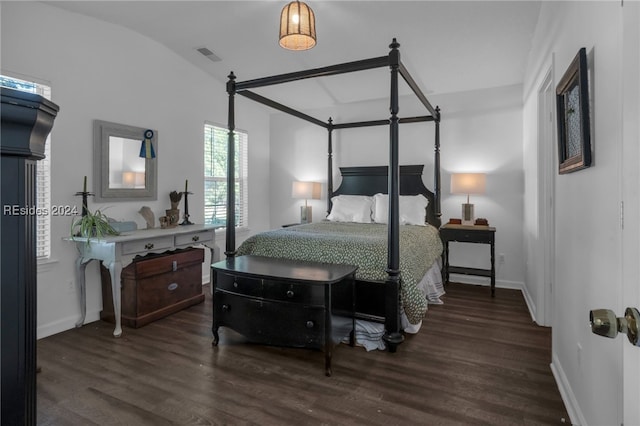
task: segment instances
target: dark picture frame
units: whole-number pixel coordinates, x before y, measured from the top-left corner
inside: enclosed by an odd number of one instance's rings
[[[590,121],[587,57],[585,48],[581,48],[566,71],[556,88],[557,121],[559,162],[559,174],[574,172],[591,166],[592,157],[591,148]]]

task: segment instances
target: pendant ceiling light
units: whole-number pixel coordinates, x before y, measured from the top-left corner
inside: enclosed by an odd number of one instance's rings
[[[291,50],[307,50],[315,46],[316,42],[315,17],[311,8],[303,2],[297,1],[293,1],[284,7],[281,14],[279,43],[281,47]]]

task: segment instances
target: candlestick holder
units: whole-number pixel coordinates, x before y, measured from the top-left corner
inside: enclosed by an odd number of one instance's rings
[[[192,225],[193,223],[189,221],[188,199],[188,194],[194,194],[191,192],[185,191],[181,193],[184,195],[184,211],[183,222],[179,224],[182,225]]]
[[[75,193],[75,196],[82,196],[82,215],[83,217],[87,215],[88,211],[88,196],[94,196],[95,194],[91,192],[86,191],[86,188],[84,191],[80,191]]]
[[[87,215],[88,213],[88,197],[89,195],[94,196],[95,194],[91,192],[87,191],[87,178],[88,177],[84,176],[83,187],[83,191],[76,192],[74,196],[82,196],[82,215],[83,217]]]

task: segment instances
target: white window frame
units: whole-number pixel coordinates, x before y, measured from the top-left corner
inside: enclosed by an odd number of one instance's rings
[[[50,260],[51,254],[51,215],[49,215],[51,204],[51,134],[50,132],[45,142],[45,158],[37,161],[36,174],[36,197],[37,211],[46,213],[37,215],[36,250],[36,254],[38,262],[44,262]],[[17,77],[3,72],[0,76],[14,81],[20,83],[22,87],[17,89],[27,92],[37,94],[51,101],[51,88],[49,84],[41,83],[29,77]],[[8,86],[0,81],[0,86],[16,89],[15,87]]]
[[[215,183],[222,183],[225,187],[227,182],[226,165],[218,168],[220,173],[215,176],[208,169],[207,162],[214,160],[207,157],[215,155],[215,148],[221,149],[226,161],[228,134],[228,127],[205,121],[204,126],[204,199],[204,223],[218,225],[222,228],[226,228],[226,191],[222,190],[223,196],[215,197],[216,189],[211,186]],[[236,207],[236,229],[245,229],[249,227],[248,204],[248,132],[235,128],[234,132],[236,143],[236,162],[235,167],[236,175],[235,179],[237,191],[235,195]],[[207,200],[211,198],[218,198],[216,204]],[[211,133],[217,133],[218,139],[213,138]],[[213,146],[207,146],[213,142]]]

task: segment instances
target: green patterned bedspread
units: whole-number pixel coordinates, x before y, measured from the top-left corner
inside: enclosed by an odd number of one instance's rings
[[[340,264],[351,264],[359,267],[355,277],[360,280],[383,281],[387,279],[387,224],[367,224],[324,221],[263,232],[250,237],[242,243],[238,250],[238,255],[254,254],[262,256]],[[422,320],[427,308],[427,301],[417,285],[427,271],[441,254],[443,247],[436,228],[431,226],[400,225],[400,266],[402,282],[401,292],[403,307],[410,323],[415,324]]]

